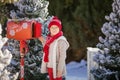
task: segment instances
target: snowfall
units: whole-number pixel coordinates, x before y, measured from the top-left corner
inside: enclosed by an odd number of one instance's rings
[[[75,62],[73,61],[69,63],[65,66],[67,66],[67,73],[66,80],[87,80],[87,62],[84,60],[79,61],[81,62]]]

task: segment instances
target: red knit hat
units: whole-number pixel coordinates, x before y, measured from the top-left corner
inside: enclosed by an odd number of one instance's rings
[[[50,27],[53,25],[57,25],[61,31],[62,27],[61,22],[55,15],[52,20],[50,22],[48,26],[48,27],[50,31]]]

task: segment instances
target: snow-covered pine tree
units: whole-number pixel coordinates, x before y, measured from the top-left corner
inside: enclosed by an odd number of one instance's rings
[[[18,76],[18,72],[16,72],[13,76],[7,69],[7,67],[10,63],[12,58],[12,56],[11,52],[7,49],[4,47],[3,49],[3,45],[7,42],[8,39],[6,38],[2,38],[1,34],[2,32],[2,27],[0,23],[0,80],[16,80]]]
[[[19,0],[19,1],[14,3],[15,8],[13,9],[15,10],[11,10],[10,15],[12,19],[18,20],[18,21],[22,19],[35,20],[41,23],[42,23],[42,36],[46,36],[48,34],[48,30],[47,26],[49,22],[52,17],[48,16],[48,8],[49,2],[45,0]],[[29,51],[25,56],[25,80],[47,80],[47,79],[46,75],[41,74],[40,71],[41,61],[43,52],[42,54],[42,46],[41,42],[37,39],[30,39],[32,40],[27,40],[28,48],[29,46]],[[20,41],[10,39],[9,41],[8,39],[8,48],[11,52],[13,56],[11,63],[8,67],[8,69],[11,73],[15,74],[13,73],[18,72],[20,71],[20,57],[19,44],[18,46],[19,42]],[[18,80],[20,77],[19,75]]]
[[[19,0],[19,1],[14,3],[15,6],[17,6],[17,9],[11,11],[10,17],[11,16],[13,18],[31,18],[29,19],[36,18],[40,18],[42,21],[46,19],[49,13],[48,12],[48,8],[49,2],[45,0],[34,0],[36,1],[32,0]]]
[[[105,16],[105,19],[109,22],[106,22],[104,23],[102,28],[101,29],[101,30],[104,35],[105,36],[100,36],[99,39],[100,42],[97,45],[97,47],[101,50],[97,52],[93,59],[94,59],[94,61],[98,63],[99,67],[94,67],[96,68],[91,69],[91,73],[94,75],[95,79],[96,80],[120,80],[120,0],[114,0],[113,5],[112,3],[112,8],[113,12],[111,12],[109,16]]]

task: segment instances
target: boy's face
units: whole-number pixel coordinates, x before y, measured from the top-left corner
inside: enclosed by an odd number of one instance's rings
[[[59,30],[60,31],[58,26],[57,25],[53,25],[50,27],[50,32],[52,37],[53,36],[57,34],[58,32],[59,34]]]

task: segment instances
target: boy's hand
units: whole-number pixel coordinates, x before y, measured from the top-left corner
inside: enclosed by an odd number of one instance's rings
[[[38,38],[43,44],[45,42],[45,40],[42,36]]]
[[[61,71],[57,71],[57,76],[58,78],[62,76],[62,72]]]

